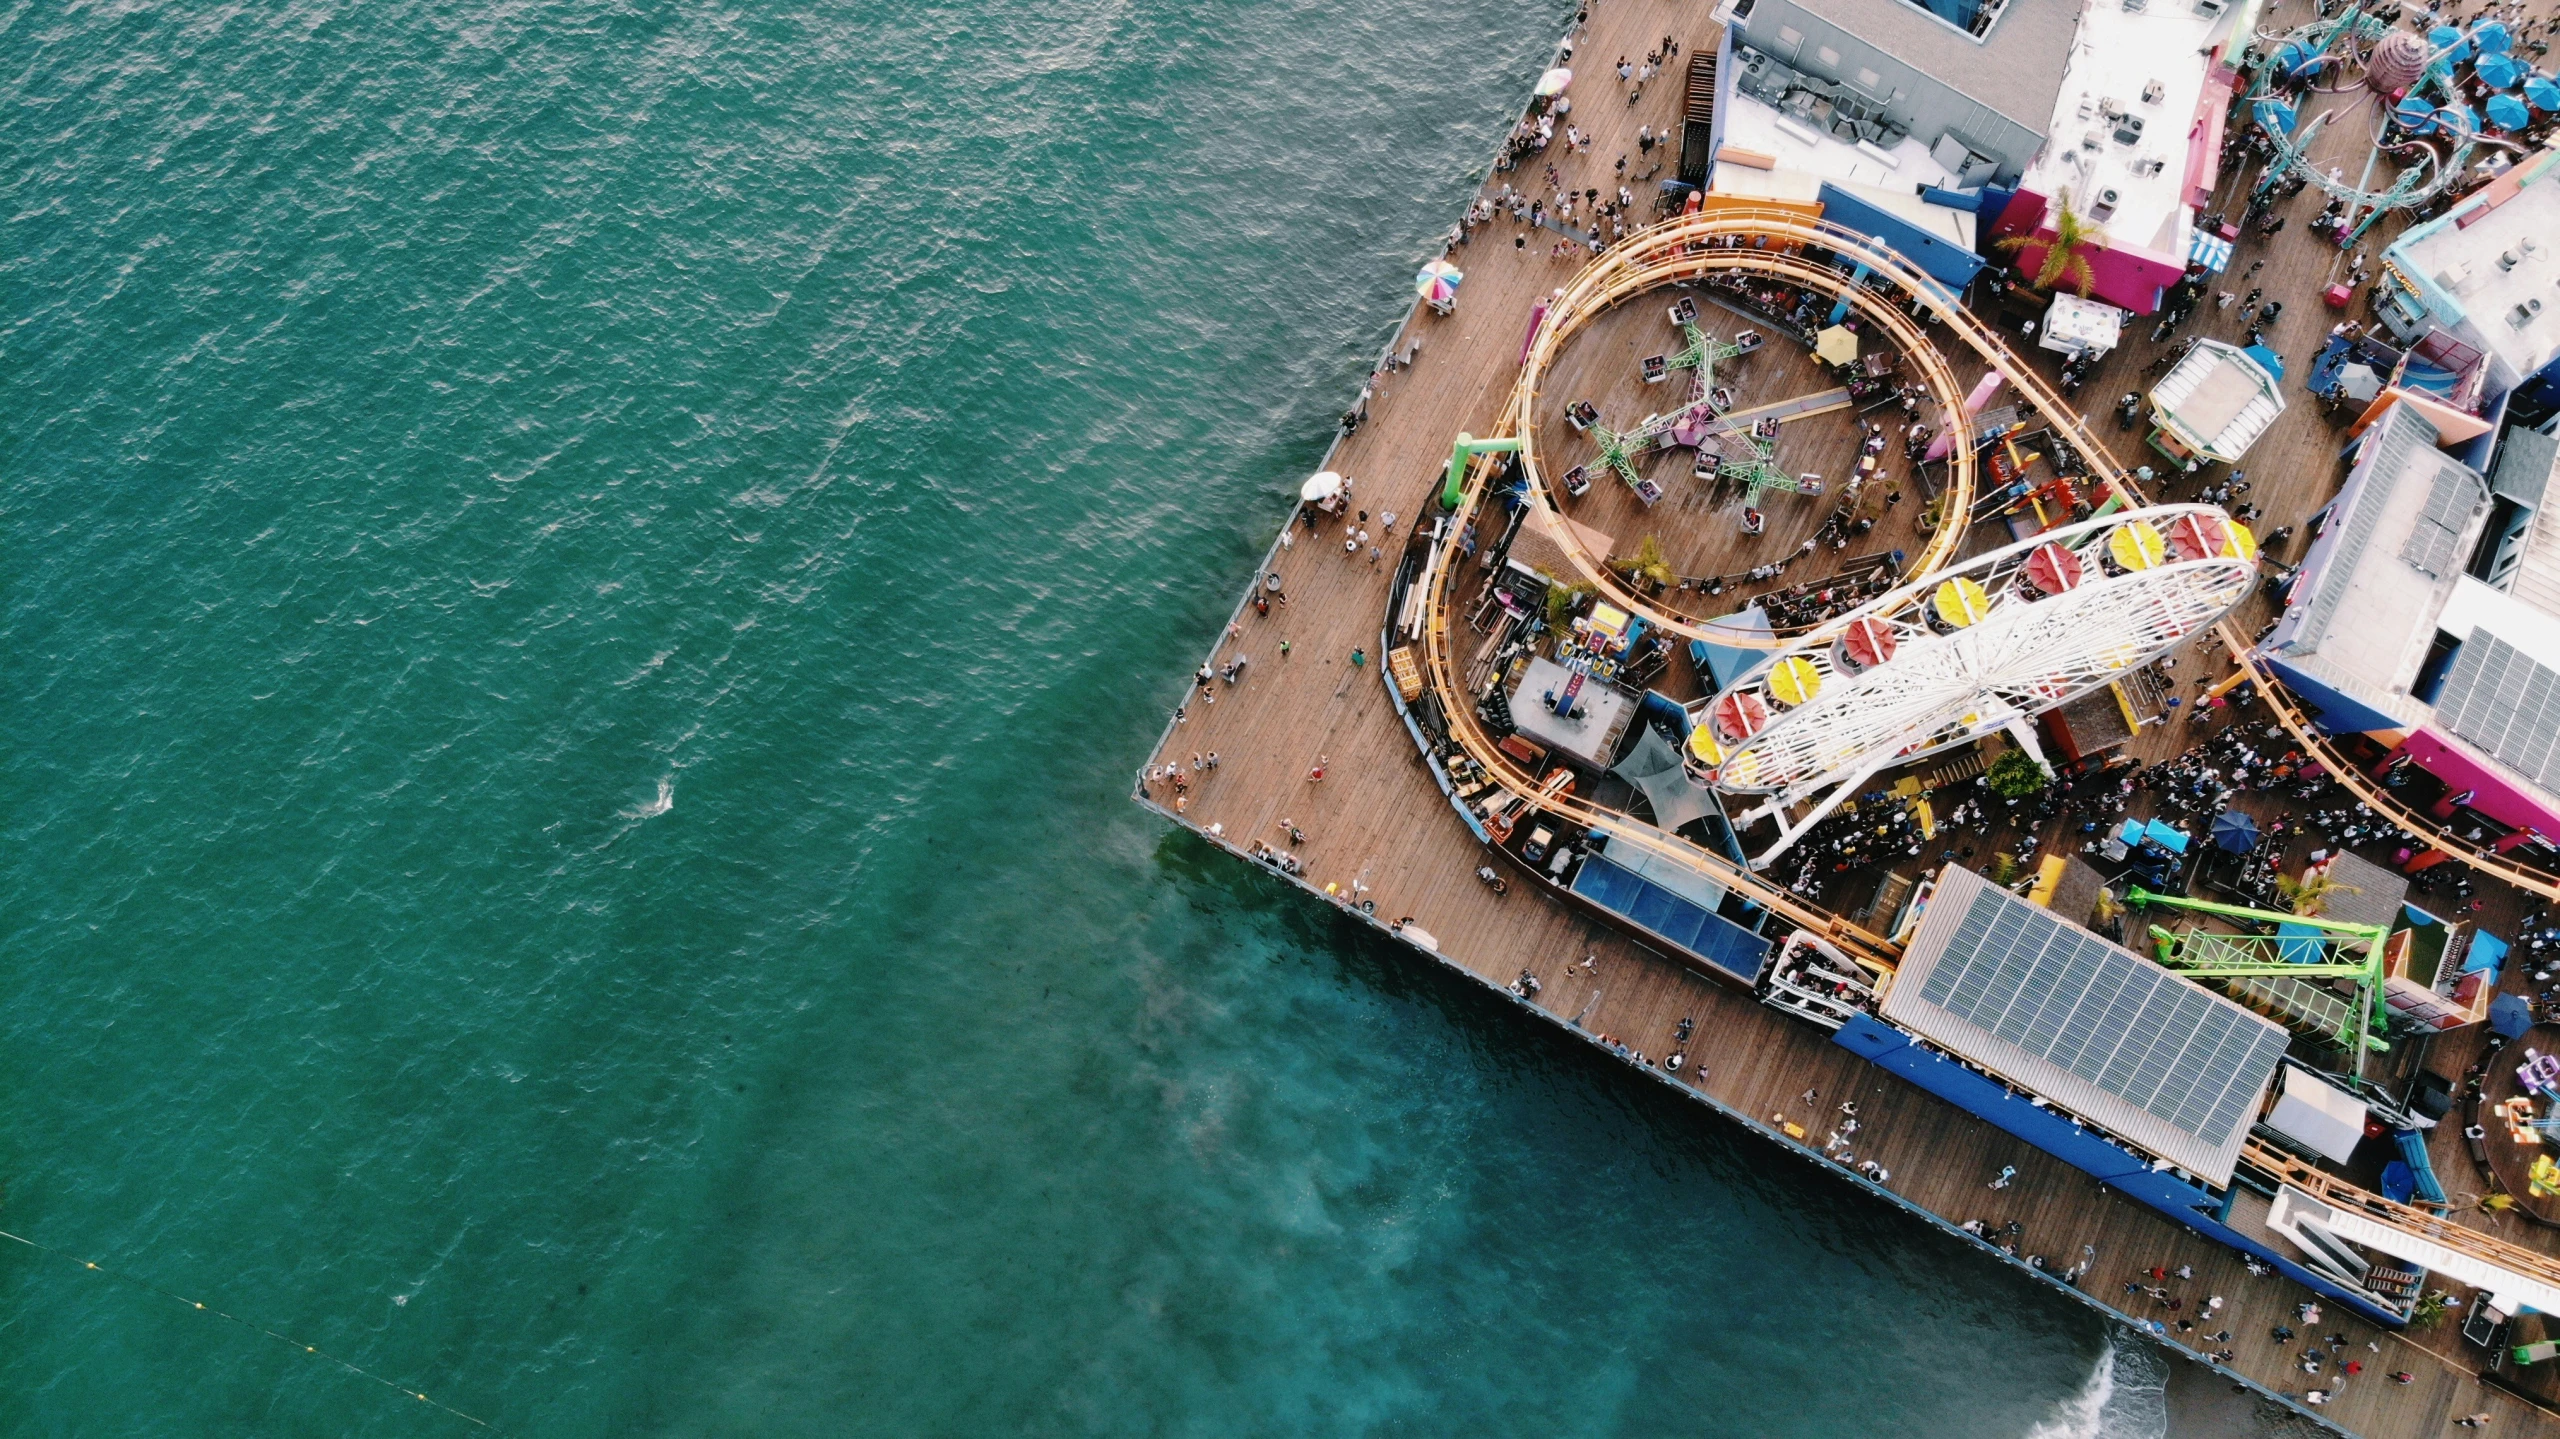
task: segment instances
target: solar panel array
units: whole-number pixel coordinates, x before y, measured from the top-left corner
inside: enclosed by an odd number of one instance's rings
[[[2493,635],[2477,630],[2457,651],[2438,697],[2438,715],[2452,731],[2549,788],[2560,788],[2560,675]]]
[[[2476,510],[2477,486],[2467,471],[2438,461],[2425,506],[2402,549],[2400,558],[2431,578],[2444,579],[2461,562],[2458,545]]]
[[[1886,1014],[1984,1067],[2034,1088],[2059,1105],[2218,1183],[2227,1178],[2232,1157],[2289,1038],[2284,1030],[2225,998],[1959,869],[1942,876],[1938,900],[1964,906],[1953,924],[1924,923],[1923,930],[1946,935],[1944,944],[1915,943],[1888,998]],[[1913,1013],[1916,1003],[1939,1013]]]

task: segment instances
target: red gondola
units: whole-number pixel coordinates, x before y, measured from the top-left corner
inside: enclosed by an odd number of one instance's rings
[[[1710,708],[1710,719],[1717,734],[1728,744],[1737,744],[1749,739],[1767,725],[1770,717],[1769,706],[1755,690],[1736,690],[1723,695]]]
[[[2020,579],[2030,598],[2046,598],[2069,592],[2081,583],[2085,575],[2084,563],[2077,554],[2057,543],[2046,543],[2033,550],[2021,568]]]
[[[1898,637],[1892,628],[1880,619],[1869,616],[1855,619],[1847,626],[1838,643],[1836,655],[1844,667],[1853,671],[1862,671],[1890,661],[1898,647]]]

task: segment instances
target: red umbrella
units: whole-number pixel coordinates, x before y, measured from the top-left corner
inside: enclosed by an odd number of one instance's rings
[[[1717,733],[1728,743],[1739,743],[1759,732],[1769,721],[1769,707],[1755,691],[1737,689],[1722,696],[1711,706],[1710,719]]]
[[[2058,543],[2047,542],[2031,553],[2022,568],[2023,577],[2035,590],[2046,596],[2064,594],[2077,587],[2085,575],[2083,562],[2078,555]]]
[[[2200,513],[2190,513],[2173,522],[2166,535],[2171,550],[2180,561],[2192,561],[2224,554],[2230,543],[2228,525],[2218,516]]]
[[[1863,670],[1891,661],[1898,645],[1898,638],[1891,627],[1875,617],[1862,617],[1850,622],[1839,642],[1840,657],[1850,669]]]

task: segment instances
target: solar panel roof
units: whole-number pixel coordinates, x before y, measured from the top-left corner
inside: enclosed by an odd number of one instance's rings
[[[2400,553],[2405,562],[2432,578],[2442,579],[2457,567],[2460,541],[2476,511],[2479,486],[2469,473],[2448,463],[2437,464],[2425,506]]]
[[[2228,1183],[2241,1145],[2289,1038],[2282,1026],[1957,867],[1948,866],[1883,1004],[1886,1018],[2116,1136],[2217,1185]]]
[[[2560,788],[2560,675],[2484,629],[2475,632],[2457,651],[2438,695],[2438,714],[2448,728],[2548,788]]]

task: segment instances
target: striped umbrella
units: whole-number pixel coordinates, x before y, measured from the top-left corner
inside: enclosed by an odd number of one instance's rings
[[[1445,305],[1454,301],[1463,273],[1444,259],[1435,259],[1421,267],[1416,277],[1417,292],[1425,300],[1435,305]]]

